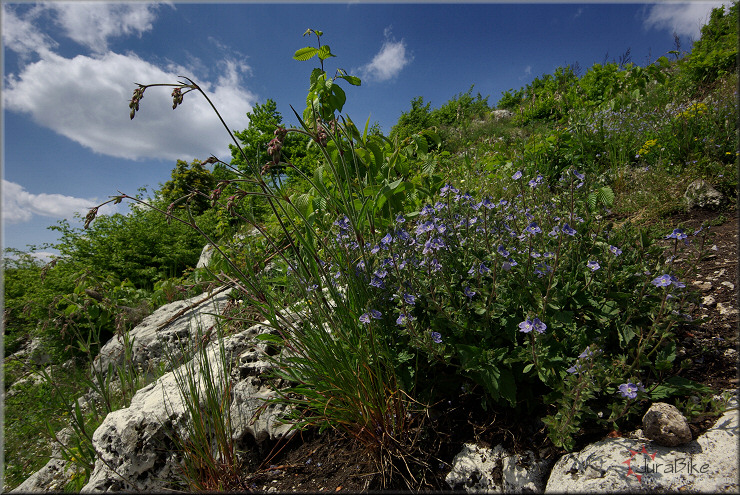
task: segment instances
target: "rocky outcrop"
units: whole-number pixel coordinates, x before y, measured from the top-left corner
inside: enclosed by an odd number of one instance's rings
[[[187,440],[191,419],[188,405],[181,392],[181,380],[191,376],[200,389],[204,389],[204,370],[219,383],[232,383],[229,395],[232,439],[238,450],[243,450],[257,442],[280,437],[288,433],[290,426],[279,421],[286,413],[285,406],[265,402],[273,397],[280,384],[267,380],[262,373],[271,366],[265,359],[267,345],[255,339],[257,335],[272,330],[264,325],[256,325],[237,334],[223,338],[222,342],[214,342],[190,361],[137,392],[133,398],[130,407],[110,413],[93,435],[93,444],[99,456],[89,481],[82,491],[157,491],[177,487],[181,480],[179,466],[182,456],[172,439],[176,438],[181,442]],[[202,394],[197,407],[202,407],[206,397]]]
[[[740,434],[738,405],[736,396],[730,402],[726,411],[711,428],[691,442],[690,429],[687,442],[670,446],[660,445],[649,438],[639,429],[629,438],[609,438],[590,445],[580,451],[568,454],[558,459],[541,457],[530,451],[518,454],[510,453],[500,445],[490,448],[467,443],[454,459],[446,480],[453,490],[471,492],[531,492],[562,493],[575,492],[592,493],[645,491],[738,492],[738,438]],[[644,424],[664,434],[669,433],[670,442],[675,442],[677,437],[686,438],[681,420],[685,420],[679,412],[667,404],[656,403],[645,416]]]
[[[493,110],[491,113],[491,117],[492,117],[494,121],[511,118],[513,115],[511,111],[509,110],[504,109],[500,109],[498,110]]]
[[[273,366],[267,354],[275,354],[266,343],[257,339],[258,335],[273,331],[267,324],[258,324],[240,332],[217,339],[218,318],[229,299],[229,289],[225,287],[212,292],[163,306],[130,331],[129,338],[133,343],[130,355],[132,363],[144,370],[171,369],[155,381],[136,392],[128,407],[109,413],[93,435],[93,445],[99,457],[84,491],[159,491],[177,486],[181,481],[180,465],[182,456],[174,440],[186,441],[192,419],[190,413],[193,397],[183,397],[181,385],[188,375],[203,390],[205,376],[215,377],[217,383],[229,384],[227,401],[231,420],[229,427],[237,449],[246,451],[261,442],[289,434],[290,426],[281,421],[287,412],[285,405],[267,403],[282,385],[281,381],[268,378],[266,372]],[[59,444],[54,444],[52,457],[46,465],[13,491],[61,491],[70,480],[74,469],[63,460]],[[104,346],[94,365],[106,373],[110,364],[113,369],[124,364],[125,355],[123,339],[113,339]],[[63,442],[72,431],[68,428],[57,435]],[[79,399],[84,410],[86,401],[96,399],[88,394]],[[286,322],[296,319],[297,315],[285,315]],[[201,408],[204,399],[201,395],[195,408]]]
[[[131,354],[133,366],[153,377],[160,367],[182,359],[195,342],[199,332],[203,335],[214,334],[213,329],[218,322],[218,317],[229,300],[231,289],[223,287],[210,292],[198,295],[188,299],[173,302],[160,307],[129,332],[128,338],[132,345]],[[93,366],[106,375],[111,364],[115,368],[124,365],[125,356],[124,339],[118,335],[105,344],[96,358]]]
[[[690,442],[692,439],[692,435],[688,423],[686,419],[675,406],[668,404],[659,402],[653,404],[646,413],[643,418],[643,432],[646,437],[658,445],[667,446],[676,446]]]
[[[609,438],[588,446],[583,450],[566,455],[555,463],[546,486],[546,492],[558,493],[577,492],[591,493],[596,492],[660,491],[667,492],[683,491],[692,492],[724,492],[737,493],[740,486],[738,482],[738,412],[736,401],[734,407],[724,413],[713,427],[693,441],[677,447],[667,447],[656,444],[645,438],[630,438]]]
[[[697,207],[699,208],[718,209],[726,202],[724,195],[707,182],[701,179],[697,179],[688,186],[684,194],[684,202],[689,209]]]
[[[457,491],[503,493],[542,492],[545,486],[552,460],[538,458],[532,451],[528,451],[523,454],[512,454],[499,445],[492,449],[471,444],[465,444],[462,451],[454,457],[450,473],[446,476],[445,480],[452,489]]]

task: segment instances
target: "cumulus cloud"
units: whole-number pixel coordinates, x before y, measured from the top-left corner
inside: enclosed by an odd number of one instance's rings
[[[21,73],[7,78],[3,99],[6,110],[29,114],[34,121],[100,154],[129,159],[156,158],[168,160],[202,158],[209,154],[229,154],[225,130],[204,99],[195,93],[185,95],[183,104],[173,111],[169,88],[155,87],[147,90],[134,120],[130,120],[128,104],[136,83],[178,82],[180,74],[188,74],[185,68],[160,68],[132,54],[125,55],[110,52],[98,57],[78,55],[71,60],[52,53],[25,67]],[[241,65],[235,62],[224,61],[222,76],[214,83],[199,83],[220,110],[226,122],[233,128],[243,128],[249,123],[245,114],[251,110],[256,97],[239,85]]]
[[[34,22],[42,12],[37,8],[33,8],[23,16],[19,17],[14,10],[4,3],[2,9],[2,40],[5,48],[17,53],[22,63],[30,58],[32,54],[37,54],[43,55],[47,54],[58,46],[57,42],[47,35],[38,31],[34,24]]]
[[[680,36],[686,36],[695,40],[699,39],[701,28],[708,20],[712,10],[723,5],[728,6],[731,2],[710,2],[672,3],[660,3],[650,6],[645,12],[643,24],[646,29],[654,28],[674,32]]]
[[[412,55],[408,53],[405,40],[395,41],[390,35],[390,30],[386,29],[384,34],[385,38],[380,50],[369,63],[359,68],[358,71],[363,78],[383,82],[391,79],[398,75],[403,68],[410,64],[413,59]]]
[[[154,4],[136,3],[75,2],[71,3],[61,2],[52,2],[47,5],[55,14],[55,21],[62,29],[67,37],[97,53],[104,53],[107,49],[108,39],[123,36],[136,35],[141,36],[141,34],[152,29],[159,5]]]
[[[210,154],[229,157],[228,139],[220,121],[203,98],[194,93],[186,95],[183,104],[172,112],[171,88],[157,87],[147,89],[134,122],[130,121],[128,104],[136,83],[174,83],[194,71],[173,63],[161,67],[132,54],[123,54],[107,51],[67,58],[53,52],[54,43],[34,28],[33,21],[38,15],[30,11],[20,17],[4,6],[4,13],[11,12],[11,19],[4,18],[3,30],[9,25],[8,49],[28,52],[34,45],[32,40],[38,40],[37,60],[24,66],[15,74],[7,74],[2,103],[7,110],[27,114],[38,124],[54,131],[100,154],[129,159],[163,159],[167,160],[205,158]],[[68,30],[67,34],[86,46],[106,46],[106,40],[112,36],[141,33],[152,27],[153,11],[149,6],[135,4],[115,5],[101,4],[52,4],[47,4],[59,14],[57,21]],[[241,86],[241,77],[250,70],[246,64],[235,59],[227,58],[215,64],[219,75],[215,82],[196,81],[209,95],[232,130],[243,128],[249,123],[245,114],[251,110],[256,97]],[[71,15],[79,11],[85,19],[99,19],[96,29],[79,29],[76,35],[76,22]]]
[[[37,194],[30,193],[22,185],[2,179],[2,220],[7,224],[15,224],[30,221],[34,215],[59,219],[72,218],[75,213],[86,214],[90,208],[101,202],[94,198],[90,199],[73,197],[60,194],[49,194],[45,193]],[[98,213],[103,214],[110,214],[117,211],[114,205],[106,205]]]

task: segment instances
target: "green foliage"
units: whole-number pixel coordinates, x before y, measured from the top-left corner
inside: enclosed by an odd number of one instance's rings
[[[471,86],[467,92],[458,94],[439,108],[430,110],[431,102],[424,103],[424,99],[420,96],[412,99],[410,111],[401,114],[397,123],[390,131],[390,138],[397,142],[402,142],[415,134],[419,134],[433,130],[440,135],[440,147],[449,151],[457,151],[462,146],[461,139],[463,135],[467,135],[467,130],[475,120],[484,120],[490,111],[488,104],[488,97],[483,98],[479,93],[473,98],[472,93],[474,86]]]
[[[50,228],[62,234],[59,243],[54,246],[66,260],[78,267],[85,267],[98,274],[111,276],[122,281],[129,280],[135,287],[150,290],[157,280],[182,274],[184,270],[196,264],[203,244],[202,238],[182,223],[169,221],[159,212],[142,208],[133,208],[128,215],[118,214],[102,216],[87,230],[73,227],[65,220]],[[215,212],[208,210],[196,219],[210,234],[215,231],[217,220]]]
[[[738,40],[738,3],[734,2],[726,13],[723,5],[713,9],[708,23],[702,26],[700,39],[694,43],[691,53],[685,61],[687,71],[692,81],[697,84],[711,84],[718,78],[735,70],[737,66]]]
[[[184,161],[178,160],[171,174],[171,180],[167,181],[160,189],[161,198],[166,204],[177,202],[187,197],[187,201],[179,204],[178,207],[187,205],[194,216],[200,215],[210,208],[210,202],[207,196],[196,193],[212,190],[216,184],[216,178],[199,160],[195,160],[189,165]]]
[[[411,99],[411,109],[407,112],[402,113],[396,125],[392,127],[389,138],[402,140],[407,138],[412,134],[434,127],[438,122],[433,117],[430,108],[431,102],[424,103],[422,95]]]

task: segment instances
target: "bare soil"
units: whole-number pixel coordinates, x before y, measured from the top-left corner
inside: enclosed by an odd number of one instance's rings
[[[707,222],[712,223],[708,239],[710,254],[701,260],[695,278],[685,282],[687,286],[697,291],[703,304],[696,306],[693,316],[695,323],[685,325],[676,331],[679,360],[691,359],[691,365],[679,374],[684,377],[708,386],[717,392],[737,388],[738,378],[738,257],[738,215],[735,207],[728,211],[718,212],[698,209],[674,215],[661,221],[667,230],[681,227],[689,234]],[[300,433],[275,445],[260,467],[244,476],[244,485],[255,491],[284,492],[361,492],[385,490],[408,491],[407,485],[399,478],[384,485],[373,458],[361,445],[338,432],[319,434],[310,431]],[[477,400],[467,400],[463,397],[447,404],[430,425],[434,440],[428,442],[425,460],[428,467],[423,482],[415,487],[421,490],[451,490],[444,480],[453,458],[467,441],[486,446],[501,444],[515,451],[531,449],[545,456],[563,454],[548,441],[544,425],[536,419],[524,420],[504,411],[483,411]],[[716,416],[704,415],[692,419],[690,425],[696,437],[716,422]],[[608,431],[590,431],[583,434],[577,448],[610,435]],[[672,241],[663,242],[668,250]]]

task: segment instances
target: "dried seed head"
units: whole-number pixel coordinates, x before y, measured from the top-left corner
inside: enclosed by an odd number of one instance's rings
[[[84,229],[87,229],[92,221],[94,220],[97,214],[98,208],[99,207],[92,207],[86,216],[86,220],[84,225]]]
[[[171,95],[173,99],[173,107],[172,105],[173,110],[176,109],[178,105],[182,103],[183,99],[183,96],[181,92],[181,88],[179,87],[175,87],[172,92]]]

